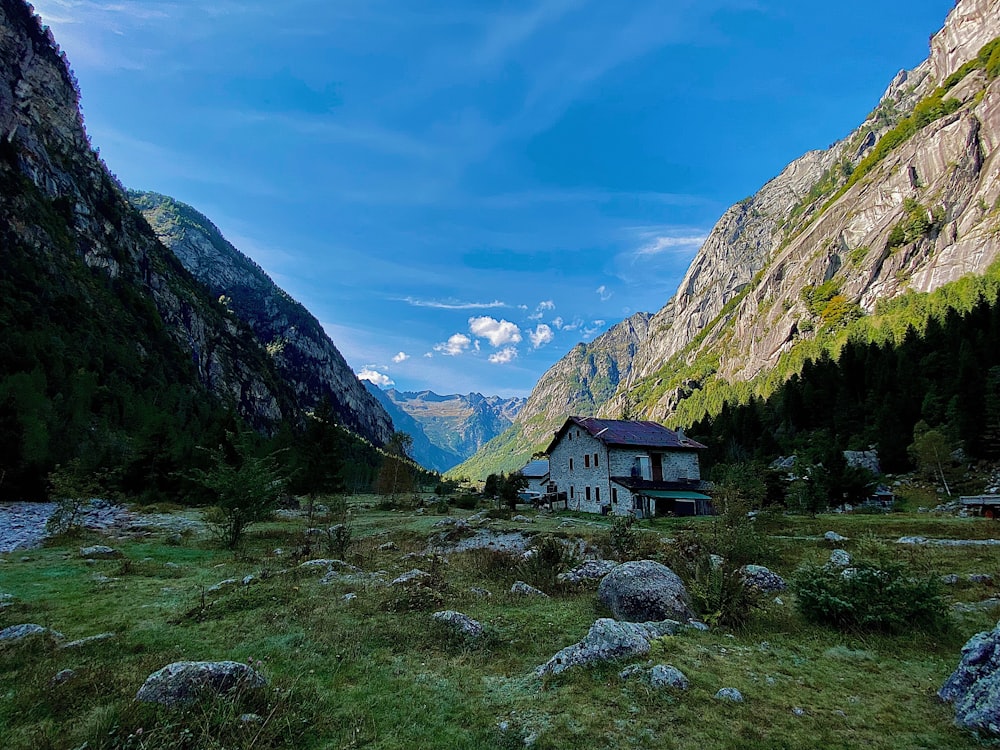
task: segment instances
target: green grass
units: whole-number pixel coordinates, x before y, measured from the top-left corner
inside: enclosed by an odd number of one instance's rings
[[[935,638],[914,634],[895,638],[846,634],[803,623],[789,594],[738,631],[686,632],[655,643],[653,659],[679,667],[692,681],[688,692],[662,691],[618,679],[621,663],[540,680],[532,670],[561,648],[580,639],[602,611],[592,591],[554,592],[550,599],[523,600],[506,593],[518,570],[485,564],[477,553],[453,553],[437,573],[434,598],[407,597],[376,583],[319,583],[320,573],[275,574],[292,563],[287,554],[304,542],[305,519],[284,519],[253,528],[246,547],[236,555],[215,548],[208,537],[198,535],[179,547],[155,539],[113,542],[129,560],[88,564],[76,555],[86,538],[1,556],[0,587],[18,599],[0,614],[0,626],[33,621],[77,638],[112,630],[118,638],[76,651],[60,651],[42,640],[0,648],[0,733],[6,748],[110,748],[281,747],[462,748],[523,747],[523,736],[535,734],[535,747],[778,748],[977,747],[975,740],[953,727],[949,710],[933,694],[957,663],[961,644],[973,633],[993,626],[992,613],[957,614],[953,631]],[[766,517],[760,521],[779,550],[777,571],[788,577],[800,563],[823,561],[831,551],[820,535],[831,528],[851,538],[842,545],[853,554],[877,552],[880,545],[919,573],[1000,573],[1000,552],[992,548],[897,547],[893,541],[904,534],[957,539],[1000,536],[1000,525],[980,520],[912,514],[881,516]],[[148,673],[179,659],[253,659],[270,679],[268,690],[230,702],[215,700],[183,712],[141,706],[132,699]],[[404,557],[425,549],[440,515],[373,510],[373,498],[351,504],[354,534],[351,561],[388,579],[414,567],[429,568],[427,560]],[[606,518],[560,512],[528,524],[499,521],[498,527],[575,537],[599,546],[608,531]],[[486,624],[487,636],[476,646],[457,641],[431,621],[430,612],[446,607],[464,612]],[[685,529],[707,530],[712,519],[663,519],[639,528],[666,539]],[[979,601],[995,593],[993,587],[964,582],[946,591],[954,601]],[[738,687],[747,703],[722,707],[712,696],[722,686]],[[211,584],[252,573],[262,578],[253,584],[204,593]],[[78,675],[64,685],[50,686],[51,677],[67,667]],[[243,712],[257,713],[263,721],[249,724],[238,721]],[[468,589],[486,587],[494,596],[482,599]],[[358,595],[350,604],[341,598],[350,591]],[[399,549],[378,550],[388,540]]]

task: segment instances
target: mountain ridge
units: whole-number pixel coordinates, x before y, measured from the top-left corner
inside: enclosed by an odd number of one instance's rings
[[[1000,135],[1000,87],[991,66],[1000,66],[1000,53],[990,46],[1000,33],[999,0],[960,0],[931,42],[928,60],[894,78],[877,106],[852,133],[826,150],[810,151],[792,162],[752,196],[732,206],[721,217],[691,263],[675,295],[649,319],[646,333],[637,339],[627,375],[619,379],[614,393],[593,407],[598,416],[647,418],[687,425],[721,405],[722,392],[738,399],[770,390],[810,356],[837,349],[851,320],[876,314],[879,301],[913,291],[928,292],[970,273],[983,273],[1000,252],[997,229],[1000,194],[996,148]],[[544,409],[525,409],[511,430],[460,468],[479,475],[526,460],[575,405],[570,398]],[[582,373],[576,347],[540,379],[528,402],[562,376],[569,384]]]
[[[273,282],[263,269],[229,242],[209,218],[192,207],[167,196],[151,192],[129,191],[130,202],[141,212],[159,238],[192,274],[254,331],[284,379],[292,385],[302,409],[312,410],[327,400],[340,423],[378,445],[385,445],[393,431],[392,421],[380,403],[367,391],[315,317],[304,307]]]

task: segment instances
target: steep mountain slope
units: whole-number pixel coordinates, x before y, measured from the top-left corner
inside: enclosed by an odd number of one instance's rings
[[[294,413],[294,395],[282,382],[248,330],[226,312],[159,242],[90,147],[78,107],[79,93],[73,76],[52,37],[22,0],[0,0],[0,255],[0,324],[4,333],[0,366],[0,440],[3,444],[0,474],[11,488],[11,477],[40,477],[55,462],[69,459],[86,444],[98,442],[124,451],[123,438],[157,419],[185,420],[207,404],[230,405],[254,424],[265,428]]]
[[[490,473],[516,471],[529,460],[533,452],[546,444],[565,416],[571,414],[589,416],[612,396],[621,381],[630,375],[635,354],[647,335],[650,318],[648,313],[637,313],[613,327],[589,344],[579,344],[544,374],[514,421],[513,425],[488,443],[475,455],[450,471],[449,475],[482,478]]]
[[[365,387],[379,402],[391,418],[395,429],[410,435],[414,440],[409,454],[420,465],[435,471],[443,472],[461,462],[464,457],[433,443],[424,430],[424,426],[416,419],[395,403],[388,393],[368,381],[364,381]]]
[[[877,107],[858,129],[828,150],[811,152],[795,161],[756,194],[727,210],[699,251],[674,297],[648,321],[618,380],[615,392],[589,405],[602,417],[630,416],[687,424],[721,407],[722,399],[769,393],[808,358],[839,350],[851,327],[863,318],[867,326],[878,326],[880,302],[912,292],[929,292],[970,273],[983,274],[1000,254],[1000,78],[1000,0],[959,0],[941,31],[932,38],[930,58],[912,71],[898,73]],[[582,413],[572,397],[541,401],[540,396],[558,386],[569,391],[588,369],[575,349],[541,379],[514,429],[457,470],[479,475],[508,466],[544,444],[546,435],[569,413]],[[588,354],[616,358],[600,339],[587,347]]]
[[[188,271],[209,289],[214,297],[225,297],[226,306],[251,328],[272,359],[280,374],[294,389],[300,409],[311,410],[327,399],[340,423],[378,445],[384,444],[393,432],[392,421],[381,405],[363,386],[314,316],[277,286],[263,270],[229,243],[209,219],[188,205],[155,193],[129,191],[129,199],[140,210],[158,237],[177,257]]]

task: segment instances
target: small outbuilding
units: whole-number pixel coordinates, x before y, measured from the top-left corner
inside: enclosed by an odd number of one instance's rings
[[[525,491],[542,495],[547,491],[547,487],[549,483],[549,463],[548,459],[541,459],[531,461],[520,470],[521,475],[528,481]]]

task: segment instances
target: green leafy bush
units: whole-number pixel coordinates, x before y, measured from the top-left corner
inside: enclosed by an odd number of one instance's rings
[[[685,532],[676,538],[668,558],[668,566],[683,579],[694,608],[704,622],[714,626],[737,627],[743,626],[763,604],[763,596],[760,591],[747,584],[740,565],[734,564],[732,560],[712,553],[709,540],[693,532]]]
[[[904,566],[894,563],[879,566],[869,563],[859,563],[849,569],[843,570],[828,566],[807,565],[798,569],[790,585],[796,596],[796,608],[808,621],[845,630],[874,631],[895,634],[915,629],[930,632],[945,630],[949,623],[946,604],[941,594],[939,581],[930,577],[921,579],[910,577]]]

